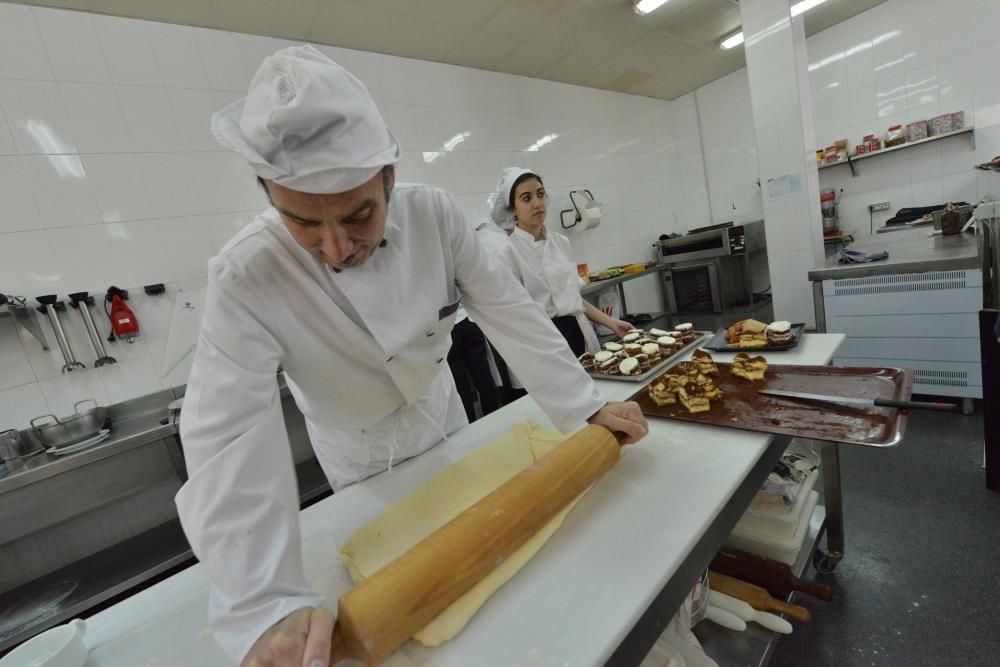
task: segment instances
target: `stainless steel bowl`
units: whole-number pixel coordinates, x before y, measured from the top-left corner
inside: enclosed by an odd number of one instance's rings
[[[11,429],[6,431],[0,432],[0,462],[7,463],[30,457],[44,450],[34,438],[27,437],[23,437],[17,429]]]
[[[74,408],[75,414],[70,417],[60,420],[53,415],[44,415],[36,418],[31,421],[32,430],[43,444],[48,448],[58,448],[77,444],[97,435],[104,426],[107,419],[107,408],[99,406],[95,399],[87,399],[75,403]],[[80,405],[93,402],[93,407],[81,412]],[[53,421],[39,426],[35,423],[47,418]]]

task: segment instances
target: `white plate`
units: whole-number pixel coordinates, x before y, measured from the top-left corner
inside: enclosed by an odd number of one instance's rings
[[[110,429],[103,429],[95,436],[89,439],[71,446],[58,448],[48,448],[45,453],[55,456],[59,456],[74,453],[90,447],[99,443],[107,439],[110,435]]]

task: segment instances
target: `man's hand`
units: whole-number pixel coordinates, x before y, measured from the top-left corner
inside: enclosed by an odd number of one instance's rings
[[[332,637],[335,624],[335,617],[328,609],[309,607],[305,607],[297,610],[269,628],[254,644],[251,650],[241,663],[241,667],[329,667],[332,647]]]
[[[620,339],[630,332],[635,327],[630,323],[626,321],[615,319],[611,319],[611,328]]]
[[[613,432],[623,432],[626,436],[622,444],[632,444],[640,440],[648,434],[648,424],[637,403],[633,402],[612,402],[607,404],[589,419],[589,423],[602,426]]]

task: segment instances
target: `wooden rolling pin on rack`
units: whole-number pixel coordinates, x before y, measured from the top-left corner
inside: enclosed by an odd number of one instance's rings
[[[786,600],[792,592],[801,592],[825,601],[832,600],[832,589],[828,586],[813,581],[801,579],[793,575],[789,566],[783,563],[733,548],[725,547],[713,559],[710,568],[716,572],[763,587],[773,596],[781,600]]]
[[[331,666],[349,658],[370,666],[378,664],[493,570],[616,463],[620,456],[620,441],[604,427],[591,425],[570,437],[560,445],[341,597],[338,608],[338,621],[334,632]]]
[[[709,588],[747,602],[756,609],[762,611],[783,613],[792,618],[804,622],[809,622],[812,614],[804,607],[787,603],[772,597],[766,589],[728,576],[714,571],[710,571],[709,578]]]

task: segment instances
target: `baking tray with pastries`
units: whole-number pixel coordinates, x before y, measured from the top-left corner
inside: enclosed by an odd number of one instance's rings
[[[674,364],[653,378],[649,385],[634,393],[628,400],[636,400],[645,416],[687,421],[752,431],[879,447],[895,447],[902,439],[907,419],[906,410],[880,407],[869,409],[829,403],[824,404],[761,394],[762,389],[873,399],[909,400],[912,393],[913,372],[895,368],[854,368],[823,366],[775,365],[754,351],[739,351],[730,363],[716,362],[704,348],[694,349],[691,360]]]
[[[711,332],[695,331],[691,323],[681,323],[669,331],[652,328],[647,330],[633,329],[622,338],[603,343],[601,351],[580,355],[579,360],[584,369],[594,378],[639,382],[644,381],[660,371],[679,356],[706,339]]]
[[[768,324],[754,319],[746,319],[736,322],[728,328],[718,330],[704,346],[705,349],[713,351],[734,351],[738,350],[755,351],[779,351],[791,349],[797,346],[802,336],[805,323],[791,323],[787,321],[776,321]]]

